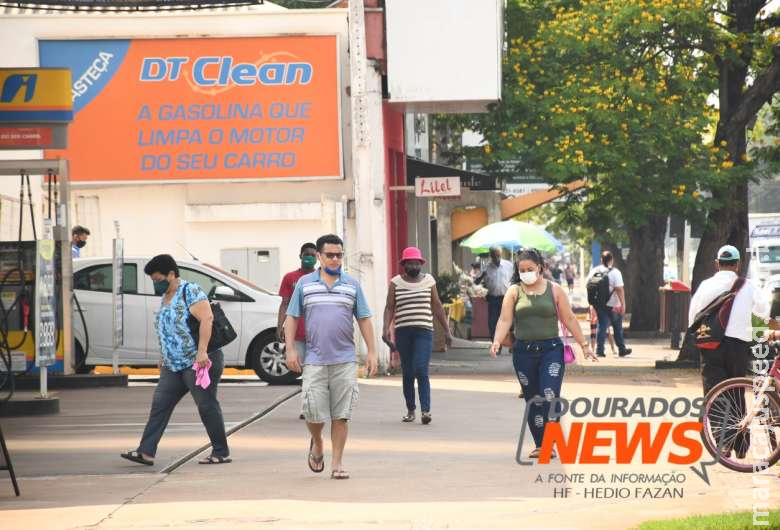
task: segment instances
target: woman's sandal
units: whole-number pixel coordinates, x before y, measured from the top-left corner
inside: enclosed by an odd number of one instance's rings
[[[314,444],[313,439],[311,439],[307,462],[310,469],[315,473],[320,473],[324,471],[324,453],[318,457],[314,456],[313,451]]]
[[[541,448],[536,448],[529,454],[529,458],[539,458],[540,456]],[[557,453],[553,450],[550,455],[550,459],[552,460],[557,458]]]
[[[225,457],[213,455],[208,456],[202,459],[197,463],[207,465],[214,464],[224,464],[231,463],[232,459],[229,457]]]
[[[152,466],[155,462],[146,458],[139,451],[135,450],[136,451],[129,451],[125,453],[120,454],[121,457],[136,463],[143,464],[148,466]]]
[[[409,411],[406,415],[402,417],[402,422],[414,422],[415,420],[415,415],[414,411]]]
[[[331,479],[342,480],[351,478],[348,472],[343,470],[333,470],[331,474]]]

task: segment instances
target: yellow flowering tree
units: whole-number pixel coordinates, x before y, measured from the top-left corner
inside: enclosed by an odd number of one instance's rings
[[[726,177],[722,165],[728,155],[724,147],[703,145],[702,135],[713,122],[715,112],[707,97],[716,89],[716,65],[709,57],[695,50],[703,41],[701,28],[706,27],[711,14],[701,1],[633,0],[510,1],[507,10],[507,41],[502,102],[488,114],[472,116],[468,125],[483,133],[485,140],[481,155],[487,164],[496,164],[503,160],[519,160],[555,185],[585,179],[587,192],[569,196],[562,216],[577,225],[591,227],[597,240],[609,229],[624,228],[632,250],[628,262],[629,292],[633,297],[631,327],[636,330],[658,330],[658,287],[663,281],[663,247],[667,216],[675,212],[693,218],[702,211],[701,190]]]

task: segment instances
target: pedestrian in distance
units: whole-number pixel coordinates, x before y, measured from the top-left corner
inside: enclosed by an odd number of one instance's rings
[[[569,294],[573,294],[574,288],[574,284],[575,274],[573,266],[569,262],[566,267],[564,272],[568,288]]]
[[[528,457],[538,459],[545,426],[549,421],[550,401],[559,397],[565,371],[564,344],[560,336],[560,325],[565,326],[582,348],[586,358],[596,359],[571,308],[568,298],[561,286],[543,277],[544,262],[540,253],[535,249],[524,249],[517,256],[511,286],[505,297],[490,352],[495,357],[514,322],[513,364],[516,375],[522,387],[527,406],[531,407],[528,413],[528,426],[536,446]],[[541,403],[531,402],[536,396],[545,400]]]
[[[501,248],[497,246],[490,247],[490,259],[485,269],[482,283],[488,292],[486,298],[488,309],[488,327],[490,338],[495,335],[496,327],[501,311],[504,297],[511,283],[513,271],[513,266],[511,262],[502,258],[502,253]],[[497,355],[501,354],[500,347]]]
[[[286,318],[288,306],[298,280],[302,277],[313,272],[317,261],[316,253],[317,251],[315,243],[306,243],[302,245],[299,254],[300,264],[299,268],[285,274],[280,285],[279,294],[282,298],[278,314],[277,333],[278,340],[283,343],[285,342],[284,328],[284,322]],[[298,323],[295,339],[300,364],[304,362],[306,350],[305,335],[305,324],[304,319],[302,316]],[[299,419],[305,419],[302,411],[299,416]]]
[[[91,233],[87,228],[80,225],[77,225],[72,228],[72,258],[79,258],[80,256],[81,249],[87,244],[87,240]]]
[[[479,285],[481,282],[483,277],[483,273],[481,263],[478,261],[471,263],[469,274],[469,277],[473,280],[475,285]]]
[[[415,394],[415,379],[417,383],[421,410],[421,422],[427,425],[432,421],[431,412],[431,397],[429,371],[433,342],[433,318],[437,319],[445,331],[445,341],[449,347],[453,341],[449,327],[448,319],[436,290],[436,282],[433,276],[422,272],[422,268],[426,261],[417,247],[409,247],[403,250],[400,262],[404,272],[391,278],[384,314],[383,339],[386,343],[394,343],[390,328],[394,323],[395,345],[400,354],[403,382],[403,391],[407,412],[402,418],[402,422],[414,422],[416,409]]]
[[[207,351],[212,332],[213,314],[206,294],[197,284],[184,281],[180,278],[179,269],[173,257],[165,254],[153,257],[146,265],[144,271],[153,281],[155,294],[162,297],[160,309],[155,322],[161,351],[160,376],[153,396],[150,414],[139,445],[135,450],[120,454],[123,458],[146,465],[153,465],[158,445],[177,404],[187,393],[191,393],[211,443],[211,455],[200,460],[199,464],[221,464],[231,462],[222,412],[217,396],[217,388],[224,368],[224,357],[221,350]],[[199,336],[196,344],[187,321],[190,314],[199,322]],[[206,369],[211,383],[206,384],[202,375]]]
[[[296,372],[302,372],[302,407],[310,437],[307,461],[310,469],[317,474],[324,470],[324,446],[322,433],[326,422],[331,424],[332,459],[331,479],[348,479],[351,475],[343,468],[343,455],[348,435],[348,424],[359,395],[353,319],[357,319],[359,329],[368,347],[366,366],[369,376],[375,375],[378,363],[370,311],[361,287],[357,280],[342,271],[344,252],[343,242],[337,235],[329,234],[319,238],[316,243],[319,269],[299,279],[291,298],[284,326],[288,368]],[[306,358],[301,360],[295,340],[300,317],[306,319]]]
[[[562,279],[564,273],[559,263],[555,263],[551,269],[551,273],[553,281],[558,284],[562,284]]]
[[[625,312],[625,294],[624,283],[621,271],[613,266],[614,257],[608,250],[601,253],[601,264],[590,271],[586,283],[589,304],[594,307],[598,315],[597,356],[605,358],[604,347],[610,325],[614,332],[614,339],[618,349],[618,356],[623,357],[631,354],[632,350],[626,346],[623,336],[623,316]]]

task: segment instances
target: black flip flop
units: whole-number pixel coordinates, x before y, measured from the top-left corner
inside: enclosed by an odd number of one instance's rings
[[[309,451],[307,458],[307,463],[310,469],[315,473],[320,473],[324,471],[324,454],[318,457],[314,456],[313,451],[314,443],[312,438],[310,442],[310,446]],[[313,461],[316,465],[322,464],[322,467],[319,469],[315,468],[312,464]]]
[[[121,457],[131,461],[137,463],[149,466],[151,466],[155,463],[153,461],[145,458],[140,452],[136,451],[131,451],[119,454]]]
[[[218,464],[224,464],[231,463],[232,459],[230,457],[226,457],[211,455],[203,459],[198,461],[199,464],[207,465]]]

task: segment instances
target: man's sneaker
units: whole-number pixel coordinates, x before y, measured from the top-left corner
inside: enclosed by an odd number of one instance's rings
[[[629,355],[632,353],[632,349],[630,348],[628,348],[618,354],[620,357],[624,357]]]

